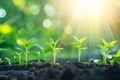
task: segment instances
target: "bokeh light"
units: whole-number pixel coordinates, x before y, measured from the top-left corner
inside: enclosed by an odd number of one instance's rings
[[[0,8],[0,18],[4,18],[6,15],[6,10],[2,8]]]
[[[40,10],[39,6],[35,5],[31,5],[30,8],[30,13],[34,15],[35,15],[39,14]]]
[[[43,22],[43,27],[45,28],[49,28],[52,24],[51,20],[49,19],[45,19]]]
[[[46,14],[50,17],[54,17],[56,12],[53,6],[49,4],[47,4],[44,6],[44,10]]]
[[[8,34],[12,32],[12,28],[7,24],[3,24],[5,25],[0,25],[0,33],[4,34],[2,35]]]

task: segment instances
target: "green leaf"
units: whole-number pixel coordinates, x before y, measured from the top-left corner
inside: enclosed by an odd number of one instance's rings
[[[60,40],[60,38],[58,38],[55,42],[51,37],[50,39],[49,45],[51,48],[55,48],[56,46]]]
[[[84,37],[80,39],[79,42],[82,43],[88,38]]]
[[[50,41],[48,45],[52,48],[54,48],[55,44],[54,40],[51,38],[50,37]]]
[[[104,45],[107,46],[110,44],[104,39],[101,39]]]
[[[99,45],[97,46],[102,49],[104,52],[106,50],[105,46]]]
[[[31,42],[30,40],[27,44],[27,48],[30,49],[34,44],[35,46],[36,42]]]
[[[115,57],[120,57],[120,50],[118,50],[117,55],[116,53]]]
[[[55,43],[56,45],[60,40],[60,38],[58,38]]]
[[[98,61],[97,64],[102,65],[107,64],[103,61]]]
[[[114,40],[110,42],[109,45],[112,46],[116,44],[117,42],[118,41]]]
[[[60,51],[64,49],[62,48],[55,48],[54,51],[56,53],[60,52]]]
[[[79,40],[76,36],[72,35],[72,36],[76,41],[80,41]]]
[[[4,62],[4,59],[3,61],[1,57],[0,59],[0,63]]]

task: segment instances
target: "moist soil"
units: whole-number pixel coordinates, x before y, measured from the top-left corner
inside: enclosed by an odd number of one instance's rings
[[[77,62],[73,62],[67,61],[69,62],[61,63],[56,63],[54,66],[53,64],[44,62],[45,63],[38,64],[34,62],[34,63],[27,65],[29,66],[15,64],[9,65],[5,63],[0,64],[0,80],[120,80],[120,65],[99,65],[92,62],[85,64]]]

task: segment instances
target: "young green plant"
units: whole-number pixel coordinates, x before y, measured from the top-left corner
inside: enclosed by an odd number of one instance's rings
[[[11,59],[7,57],[5,57],[5,58],[9,65],[13,64],[11,63]]]
[[[23,39],[19,39],[18,38],[17,43],[24,48],[25,60],[26,67],[28,64],[28,56],[29,50],[33,45],[34,47],[35,42],[30,40]],[[20,57],[20,53],[19,56]],[[20,59],[21,58],[19,58],[19,59]]]
[[[20,65],[21,63],[21,52],[18,53],[17,51],[16,54],[18,55],[18,59],[20,61],[18,61]]]
[[[110,41],[112,42],[108,42],[104,39],[101,39],[101,40],[103,44],[104,45],[98,45],[101,50],[102,50],[103,54],[103,61],[106,65],[107,61],[107,57],[111,51],[112,53],[113,51],[112,47],[118,42],[116,40]]]
[[[49,45],[51,48],[53,52],[53,62],[55,65],[56,61],[56,57],[57,53],[61,51],[62,50],[64,49],[62,48],[57,48],[57,45],[60,40],[60,38],[55,41],[52,39],[50,40]]]
[[[114,63],[116,63],[120,65],[120,48],[110,61],[110,62],[113,66]]]
[[[86,47],[82,47],[83,42],[88,38],[84,37],[79,39],[75,36],[71,36],[77,41],[72,43],[78,50],[78,62],[80,62],[80,58],[82,53],[83,53],[85,49],[89,49]]]
[[[3,63],[4,61],[1,57],[0,59],[0,63]]]

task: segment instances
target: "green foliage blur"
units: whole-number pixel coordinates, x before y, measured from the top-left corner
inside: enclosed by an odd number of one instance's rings
[[[72,56],[77,55],[77,50],[69,43],[73,40],[71,36],[71,27],[69,30],[69,26],[67,26],[67,30],[65,34],[65,26],[68,25],[68,24],[66,19],[62,16],[60,17],[62,18],[58,18],[57,10],[53,5],[52,0],[0,0],[0,58],[10,57],[17,56],[16,53],[22,53],[22,49],[19,45],[19,40],[27,40],[27,41],[31,40],[37,43],[30,49],[32,51],[29,53],[33,55],[29,56],[31,59],[38,55],[34,52],[40,52],[42,56],[42,58],[46,57],[47,59],[50,55],[52,57],[50,50],[51,51],[52,51],[50,47],[48,45],[49,39],[52,38],[55,40],[56,40],[60,37],[61,37],[60,44],[57,44],[64,49],[64,53],[65,56],[69,57],[69,56],[65,54],[65,53],[70,54],[70,52]],[[101,40],[94,42],[96,39],[94,41],[89,39],[88,40],[84,45],[89,47],[88,51],[84,53],[90,52],[88,53],[92,53],[91,50],[91,49],[95,50],[97,46],[97,43],[101,42],[99,41]],[[85,35],[83,34],[79,34],[76,36],[82,37]],[[72,29],[74,30],[73,33],[78,33],[74,31],[77,29],[73,27]],[[91,37],[88,32],[87,36],[88,38]],[[94,43],[94,47],[90,45],[92,44],[90,43]],[[59,55],[63,56],[63,54],[58,54],[59,57]],[[44,53],[47,55],[42,55]],[[74,25],[77,26],[78,26],[78,24]],[[87,57],[83,57],[86,58],[87,60]],[[97,34],[96,36],[98,37]],[[92,56],[87,56],[90,57]],[[83,33],[85,33],[84,31]],[[98,51],[97,52],[98,54]]]
[[[47,46],[47,43],[45,42],[49,41],[50,36],[51,37],[56,39],[62,35],[62,29],[59,24],[53,24],[54,21],[55,23],[56,16],[55,12],[52,12],[54,9],[49,1],[50,0],[0,0],[0,40],[4,40],[5,41],[0,44],[1,49],[2,48],[8,49],[0,52],[0,55],[1,57],[8,56],[8,54],[15,54],[15,51],[17,51],[16,47],[18,46],[17,41],[18,40],[22,38],[22,39],[26,39],[28,40],[32,39],[36,41],[38,45],[45,47]],[[47,52],[47,49],[46,50]],[[10,58],[10,55],[9,56]]]

